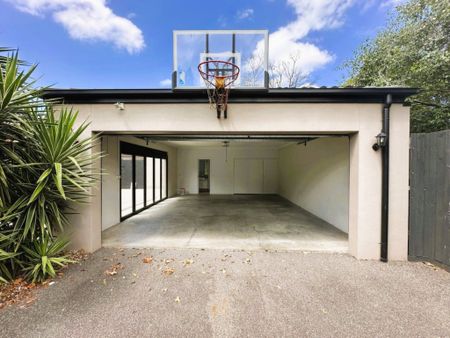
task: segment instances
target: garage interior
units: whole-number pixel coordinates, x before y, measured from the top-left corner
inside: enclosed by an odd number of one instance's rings
[[[171,247],[258,250],[290,250],[348,252],[350,148],[348,135],[204,135],[200,134],[178,135],[132,135],[109,134],[102,136],[102,150],[105,155],[102,161],[102,170],[107,173],[102,178],[102,245],[107,247],[160,248]]]

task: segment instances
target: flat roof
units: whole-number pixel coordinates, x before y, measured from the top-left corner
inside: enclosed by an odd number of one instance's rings
[[[406,98],[417,93],[418,89],[414,88],[398,87],[339,87],[325,88],[279,88],[258,90],[254,89],[231,89],[228,103],[384,103],[387,95],[391,94],[393,103],[404,103]],[[44,100],[53,99],[58,99],[67,104],[96,104],[122,102],[127,103],[208,103],[207,93],[205,89],[194,89],[190,90],[184,89],[46,89],[41,96]]]

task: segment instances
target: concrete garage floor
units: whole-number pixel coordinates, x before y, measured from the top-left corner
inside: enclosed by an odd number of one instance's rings
[[[189,195],[169,199],[102,232],[103,247],[146,248],[199,248],[255,250],[262,249],[295,250],[333,252],[347,252],[348,246],[347,235],[333,226],[303,209],[276,195]]]
[[[73,265],[52,285],[40,290],[34,303],[25,306],[15,305],[0,310],[0,337],[20,337],[450,337],[450,273],[421,263],[401,262],[358,261],[345,254],[313,253],[306,254],[298,251],[280,252],[184,249],[112,249],[102,248],[80,265]],[[123,266],[113,277],[104,272],[118,262]],[[153,256],[153,264],[144,264],[143,258]],[[166,268],[174,269],[172,274],[164,274]]]

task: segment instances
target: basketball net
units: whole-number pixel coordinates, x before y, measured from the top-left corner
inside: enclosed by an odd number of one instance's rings
[[[218,119],[223,114],[224,118],[227,118],[227,104],[229,92],[232,83],[236,81],[239,75],[239,67],[232,63],[218,60],[210,60],[199,64],[198,68],[206,87],[210,106],[216,110]]]

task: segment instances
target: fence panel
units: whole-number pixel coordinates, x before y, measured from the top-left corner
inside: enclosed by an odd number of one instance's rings
[[[424,134],[412,134],[411,138],[410,161],[410,216],[409,239],[409,256],[415,258],[422,258],[434,261],[450,266],[450,130]]]

